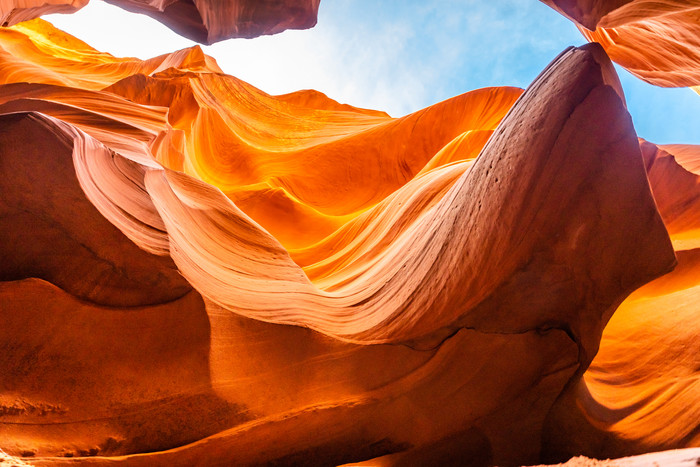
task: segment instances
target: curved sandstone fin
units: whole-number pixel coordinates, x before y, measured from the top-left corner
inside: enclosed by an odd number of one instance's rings
[[[178,174],[149,172],[146,185],[169,231],[171,254],[187,279],[206,297],[233,311],[255,319],[306,326],[341,339],[369,343],[432,340],[461,326],[507,331],[557,326],[567,329],[583,342],[587,362],[595,352],[598,336],[614,308],[632,289],[671,269],[675,262],[671,245],[651,195],[631,121],[615,89],[605,84],[611,63],[598,61],[602,55],[589,46],[564,53],[537,79],[503,121],[470,170],[462,175],[445,195],[391,243],[376,253],[372,265],[355,275],[336,278],[341,287],[324,281],[324,290],[317,289],[292,262],[285,250],[219,192]],[[370,221],[364,228],[377,238],[385,234],[383,227]],[[270,292],[275,299],[255,299]]]
[[[697,170],[698,146],[676,145],[659,146],[640,140],[651,187],[661,215],[668,227],[678,260],[678,266],[674,271],[643,286],[627,298],[616,311],[602,335],[600,350],[581,380],[569,387],[556,404],[548,419],[548,427],[545,431],[545,450],[553,461],[580,454],[599,457],[617,457],[640,454],[652,450],[674,449],[696,446],[700,443],[700,415],[697,402],[700,397],[700,385],[697,372],[700,350],[697,337],[697,305],[700,296],[700,217],[697,209],[700,180]]]

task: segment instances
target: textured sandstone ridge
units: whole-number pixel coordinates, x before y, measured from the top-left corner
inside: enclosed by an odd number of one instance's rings
[[[654,85],[670,87],[700,86],[700,1],[690,0],[541,0],[576,23],[587,40],[598,42],[604,47],[610,58],[640,78]]]
[[[104,0],[110,3],[132,12],[145,14],[163,23],[178,34],[203,44],[209,44],[232,38],[251,38],[279,33],[289,29],[309,29],[316,25],[320,0],[115,0]],[[87,4],[90,0],[0,0],[0,26],[10,26],[51,13],[73,13]]]
[[[653,200],[639,146],[613,66],[597,44],[565,51],[525,90],[492,87],[461,95],[402,118],[341,104],[311,90],[274,97],[225,74],[197,47],[145,61],[103,55],[39,19],[0,31],[0,181],[0,274],[0,373],[10,376],[0,381],[0,449],[38,465],[96,465],[295,464],[334,465],[394,454],[396,464],[455,462],[476,465],[515,465],[540,462],[543,427],[560,393],[575,385],[595,355],[604,326],[629,292],[672,269],[676,261],[663,219],[682,230],[693,213],[670,196],[666,203]]]

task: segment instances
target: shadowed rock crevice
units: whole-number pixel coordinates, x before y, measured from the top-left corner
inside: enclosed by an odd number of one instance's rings
[[[53,283],[75,296],[99,304],[118,306],[131,306],[163,303],[180,298],[192,289],[180,275],[169,258],[155,256],[142,251],[104,218],[85,196],[76,178],[72,155],[72,141],[38,116],[20,113],[1,116],[0,133],[0,230],[4,244],[0,252],[0,279],[6,281],[34,277],[41,278]]]

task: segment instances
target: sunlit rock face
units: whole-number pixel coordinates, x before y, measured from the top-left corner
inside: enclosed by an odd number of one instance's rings
[[[161,22],[180,35],[204,44],[209,44],[232,38],[251,38],[279,33],[289,29],[307,29],[315,26],[320,0],[104,0],[131,12],[145,14]],[[88,4],[89,0],[0,0],[0,26],[10,26],[48,14],[57,13],[73,13]]]
[[[394,464],[461,462],[474,465],[518,465],[540,461],[545,423],[594,358],[607,320],[630,292],[672,269],[677,261],[665,224],[685,226],[686,208],[670,192],[666,203],[652,197],[646,171],[654,185],[653,156],[641,150],[612,65],[599,45],[567,49],[525,90],[500,87],[472,91],[401,118],[338,103],[313,90],[273,97],[225,73],[197,47],[143,61],[102,54],[39,19],[0,31],[0,239],[0,374],[0,449],[11,455],[30,457],[38,466],[73,463],[146,465],[277,464],[336,465],[390,455]]]
[[[700,3],[695,0],[685,1],[659,0],[541,0],[545,3],[574,21],[587,39],[601,44],[612,59],[640,78],[654,85],[670,87],[700,86]]]

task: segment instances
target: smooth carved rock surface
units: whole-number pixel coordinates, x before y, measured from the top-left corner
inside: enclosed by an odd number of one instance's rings
[[[700,287],[700,146],[686,145],[657,146],[643,140],[641,146],[651,186],[660,212],[669,231],[679,264],[673,272],[650,283],[633,293],[617,310],[603,334],[599,352],[579,384],[570,388],[553,411],[547,436],[552,452],[558,452],[560,457],[581,454],[603,458],[641,454],[652,450],[673,449],[700,445],[700,381],[698,377],[700,354],[696,327]]]
[[[232,38],[252,38],[264,35],[273,35],[289,29],[309,29],[316,25],[320,0],[115,0],[104,0],[131,12],[145,14],[159,21],[180,35],[203,44],[210,44]],[[88,4],[89,0],[0,0],[0,26],[10,26],[48,14],[57,13],[73,13]]]
[[[89,0],[0,0],[0,26],[11,26],[24,21],[40,17],[46,14],[61,13],[73,13],[88,4]]]
[[[634,290],[675,266],[674,248],[693,227],[695,211],[668,189],[665,199],[655,178],[665,180],[663,160],[641,150],[611,62],[598,45],[567,49],[526,89],[490,88],[469,92],[402,118],[340,104],[313,90],[274,97],[225,74],[197,47],[144,61],[104,55],[38,19],[0,31],[0,172],[0,255],[0,374],[11,376],[0,380],[0,449],[11,455],[29,457],[35,465],[99,465],[290,464],[339,465],[393,454],[397,465],[419,462],[523,465],[560,451],[546,430],[557,425],[559,412],[596,354],[603,329],[619,304]],[[666,148],[693,162],[693,147]],[[690,191],[694,185],[681,175],[673,185]],[[587,429],[572,408],[564,419]],[[689,263],[680,254],[680,276]],[[647,175],[659,194],[653,199]]]
[[[180,35],[204,44],[209,44],[231,38],[249,38],[280,33],[288,29],[307,29],[316,25],[318,11],[320,0],[231,0],[225,1],[211,0],[105,0],[111,3],[132,12],[145,14],[161,22]]]
[[[541,0],[576,23],[584,36],[590,41],[599,43],[604,47],[610,58],[638,77],[654,85],[670,87],[700,86],[700,2],[693,0],[676,1],[672,0]]]

